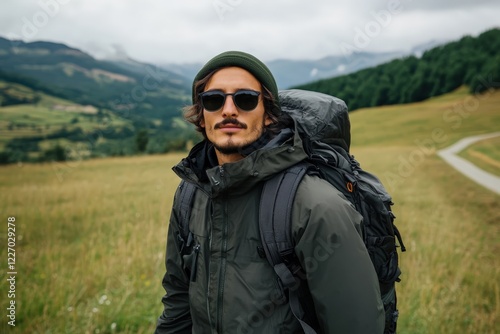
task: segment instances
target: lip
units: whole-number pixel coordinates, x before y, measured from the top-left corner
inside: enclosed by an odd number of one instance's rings
[[[242,127],[235,125],[225,125],[218,128],[223,132],[232,133],[237,132],[243,129],[242,128]]]

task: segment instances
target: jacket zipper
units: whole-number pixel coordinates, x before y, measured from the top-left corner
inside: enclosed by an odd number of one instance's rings
[[[192,263],[190,281],[192,282],[196,282],[197,270],[197,264],[200,250],[201,246],[200,244],[196,244],[193,249],[194,254],[194,258]]]
[[[219,278],[218,296],[217,305],[218,303],[217,312],[217,333],[223,333],[223,329],[222,325],[223,321],[222,317],[223,313],[223,304],[224,286],[226,267],[227,238],[228,230],[228,215],[227,200],[227,196],[225,193],[223,197],[224,208],[223,233],[222,237],[221,254],[221,260]],[[219,166],[221,180],[223,180],[224,174],[224,168],[221,166]]]

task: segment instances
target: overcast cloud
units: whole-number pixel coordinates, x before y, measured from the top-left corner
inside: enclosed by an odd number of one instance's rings
[[[314,0],[278,0],[274,1],[252,0],[165,1],[155,0],[1,0],[0,5],[0,36],[24,41],[45,40],[63,43],[101,57],[125,53],[137,60],[155,63],[168,63],[203,62],[221,51],[232,49],[247,51],[267,61],[279,58],[300,59],[318,59],[327,55],[344,54],[354,51],[385,51],[408,50],[417,45],[434,40],[455,40],[465,35],[476,35],[488,29],[500,26],[500,0],[352,0],[348,1]]]

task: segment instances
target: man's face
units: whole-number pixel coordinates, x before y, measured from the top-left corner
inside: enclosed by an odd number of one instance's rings
[[[265,114],[260,82],[249,72],[239,67],[228,67],[220,70],[215,73],[208,82],[205,88],[205,91],[219,90],[225,93],[234,93],[243,89],[253,90],[261,93],[259,97],[259,101],[256,108],[250,111],[244,111],[239,109],[235,104],[232,96],[227,96],[223,107],[219,110],[210,112],[204,109],[201,124],[205,129],[208,140],[213,143],[220,161],[220,154],[233,156],[233,161],[241,159],[240,149],[245,146],[254,142],[262,135],[264,126],[268,125],[272,122]]]

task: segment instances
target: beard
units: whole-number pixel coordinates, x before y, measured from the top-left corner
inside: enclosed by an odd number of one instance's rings
[[[264,121],[261,128],[256,127],[252,129],[252,133],[256,134],[254,138],[247,142],[241,143],[235,143],[230,135],[225,143],[220,144],[212,143],[215,149],[224,155],[229,155],[238,154],[243,156],[247,155],[258,148],[263,147],[268,140],[266,134],[266,129]],[[217,128],[221,125],[231,123],[240,125],[242,128],[246,129],[248,125],[241,123],[234,119],[226,119],[226,120],[216,125],[215,128]]]
[[[215,144],[213,144],[215,149],[221,153],[225,155],[230,155],[240,153],[242,149],[243,149],[241,145],[237,145],[233,143],[232,144],[231,138],[224,146]]]
[[[213,143],[215,149],[221,153],[225,155],[229,155],[236,154],[245,155],[247,154],[243,154],[247,149],[249,147],[254,145],[261,138],[262,132],[261,132],[255,140],[243,143],[236,143],[232,140],[232,136],[230,136],[226,142],[222,144]]]

